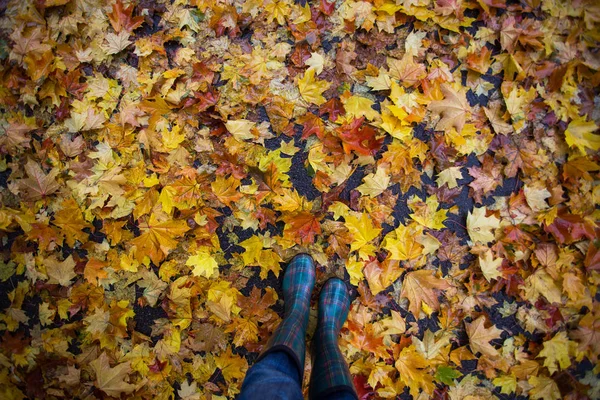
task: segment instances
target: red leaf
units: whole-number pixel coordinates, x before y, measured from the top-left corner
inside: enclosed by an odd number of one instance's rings
[[[343,143],[344,152],[349,153],[353,150],[362,155],[375,155],[382,145],[383,139],[378,139],[375,137],[376,131],[368,125],[362,125],[364,121],[364,117],[354,120],[349,124],[345,124],[340,127],[336,131]]]
[[[344,114],[345,110],[341,101],[337,98],[332,98],[322,105],[319,110],[319,115],[322,116],[327,114],[330,121],[334,122],[338,116]]]
[[[373,390],[367,382],[367,378],[363,375],[354,375],[353,380],[354,385],[356,389],[359,400],[367,400],[373,392]]]
[[[573,214],[568,214],[564,213],[556,218],[553,223],[545,228],[546,232],[550,233],[561,243],[570,244],[586,237],[591,240],[595,239],[595,230],[596,226],[591,222],[580,217],[580,216]]]
[[[331,3],[325,0],[321,0],[320,3],[319,9],[326,15],[331,15],[335,9],[336,2],[335,1],[331,2]]]
[[[600,249],[592,242],[589,246],[587,254],[584,263],[585,267],[589,270],[600,270]]]
[[[324,124],[322,119],[316,115],[309,112],[296,120],[298,123],[303,125],[302,138],[303,140],[314,134],[320,139],[323,140],[324,132]]]

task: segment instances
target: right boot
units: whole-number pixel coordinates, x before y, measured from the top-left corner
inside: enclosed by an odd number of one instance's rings
[[[352,377],[349,370],[348,365],[339,348],[338,341],[340,331],[347,318],[351,301],[346,284],[340,278],[331,278],[324,285],[319,296],[318,321],[317,328],[313,340],[313,347],[314,351],[309,392],[309,400],[325,400],[333,393],[346,392],[358,400]]]

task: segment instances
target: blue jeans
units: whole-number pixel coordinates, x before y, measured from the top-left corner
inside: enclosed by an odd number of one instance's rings
[[[241,392],[237,400],[303,400],[301,376],[296,365],[286,352],[276,351],[267,355],[249,369],[243,382]],[[340,391],[332,394],[327,397],[328,400],[355,400],[354,396],[345,391]]]

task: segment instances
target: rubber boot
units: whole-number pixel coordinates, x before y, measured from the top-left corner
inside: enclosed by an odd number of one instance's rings
[[[283,293],[285,305],[285,311],[284,318],[269,340],[265,349],[259,357],[258,361],[274,351],[282,351],[286,353],[293,359],[297,366],[301,382],[303,378],[305,357],[306,339],[306,332],[309,316],[311,294],[315,283],[315,266],[312,257],[306,254],[299,254],[293,258],[286,269],[283,281]]]
[[[346,284],[338,278],[332,278],[327,281],[321,291],[319,298],[318,321],[317,328],[313,341],[313,361],[309,392],[309,399],[314,400],[327,399],[332,393],[345,391],[356,399],[358,399],[348,365],[341,352],[338,345],[338,339],[340,331],[347,317],[351,301]]]

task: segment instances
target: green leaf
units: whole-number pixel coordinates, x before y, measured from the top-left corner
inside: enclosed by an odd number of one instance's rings
[[[439,366],[436,372],[435,379],[447,385],[451,386],[454,384],[454,380],[462,376],[462,373],[459,371],[447,366]]]

